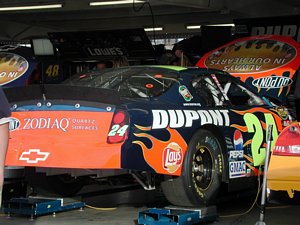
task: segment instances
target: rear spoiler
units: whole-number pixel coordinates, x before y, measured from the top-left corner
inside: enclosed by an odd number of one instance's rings
[[[120,103],[120,97],[116,91],[107,89],[80,86],[76,86],[57,84],[46,84],[44,85],[31,85],[23,87],[15,87],[3,88],[9,102],[12,103],[39,101],[40,100],[44,101],[49,100],[61,100],[82,101],[104,103],[111,104],[115,105]]]

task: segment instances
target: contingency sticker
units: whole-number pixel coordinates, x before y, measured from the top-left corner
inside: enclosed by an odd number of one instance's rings
[[[234,178],[245,177],[246,175],[246,161],[236,161],[232,162],[229,162],[229,177],[230,179]]]
[[[193,98],[193,97],[185,85],[181,85],[180,87],[179,85],[179,92],[183,97],[185,100],[185,101],[189,101],[188,102],[192,100]]]

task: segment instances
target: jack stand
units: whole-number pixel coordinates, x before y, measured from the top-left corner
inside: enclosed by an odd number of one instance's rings
[[[215,206],[204,207],[200,208],[187,208],[172,206],[169,207],[161,208],[150,208],[147,210],[140,212],[139,211],[138,224],[151,225],[188,225],[197,224],[201,222],[206,222],[215,221],[218,216],[217,211]]]
[[[268,128],[267,143],[266,150],[266,154],[264,167],[263,182],[262,186],[261,203],[261,210],[259,219],[256,223],[255,225],[266,225],[265,221],[264,223],[265,212],[266,190],[266,185],[267,181],[266,181],[270,155],[271,149],[272,133],[272,129],[273,125],[269,125]]]
[[[13,214],[27,215],[31,217],[32,221],[35,217],[48,214],[53,213],[53,216],[56,216],[56,212],[60,212],[69,210],[74,209],[82,209],[85,205],[85,203],[81,202],[76,202],[65,204],[63,204],[63,199],[43,198],[33,197],[30,197],[26,198],[13,198],[6,202],[4,202],[4,206],[3,210],[8,216],[9,217]]]

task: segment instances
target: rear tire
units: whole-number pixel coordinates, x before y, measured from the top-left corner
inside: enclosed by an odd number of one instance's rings
[[[82,188],[84,185],[84,181],[80,178],[76,178],[71,176],[67,174],[60,174],[62,175],[48,176],[46,177],[49,187],[56,193],[65,197],[72,196],[73,196],[79,192]]]
[[[219,192],[220,188],[223,169],[223,165],[222,148],[218,138],[213,135],[210,131],[201,129],[195,133],[190,141],[183,163],[181,176],[162,182],[161,186],[166,197],[173,205],[186,206],[190,206],[209,205],[214,203]]]

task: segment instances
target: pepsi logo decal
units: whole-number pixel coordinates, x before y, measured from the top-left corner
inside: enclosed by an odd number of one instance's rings
[[[229,159],[243,159],[244,157],[244,151],[242,150],[238,150],[234,151],[230,151],[229,154]]]
[[[237,130],[235,130],[234,135],[233,141],[235,150],[243,150],[243,137],[241,131]]]

